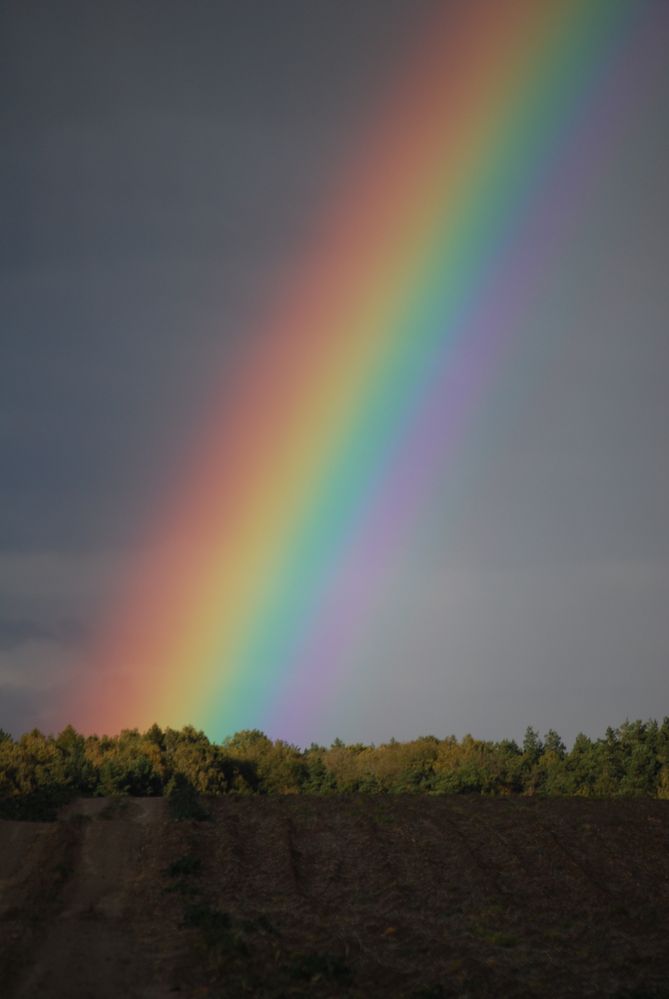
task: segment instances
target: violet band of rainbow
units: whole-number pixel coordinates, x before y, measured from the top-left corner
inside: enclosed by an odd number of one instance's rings
[[[111,731],[134,725],[196,723],[216,738],[261,723],[290,737],[300,711],[317,709],[334,686],[342,651],[358,632],[365,607],[343,617],[329,596],[359,558],[377,559],[394,546],[405,546],[486,389],[528,308],[542,269],[555,263],[555,248],[528,259],[522,224],[548,191],[556,164],[581,142],[601,79],[614,72],[653,10],[652,4],[607,0],[476,0],[439,9],[408,69],[400,69],[385,112],[378,116],[331,204],[325,206],[302,270],[281,294],[240,368],[236,391],[207,412],[201,435],[154,525],[120,608],[114,608],[87,656],[88,685],[75,709],[75,721],[84,728]]]

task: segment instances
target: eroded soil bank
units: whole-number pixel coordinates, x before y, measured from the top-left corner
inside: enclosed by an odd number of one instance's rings
[[[173,821],[163,799],[85,799],[67,806],[56,823],[0,821],[0,994],[8,999],[202,996],[430,997],[614,996],[623,999],[669,996],[669,802],[642,799],[610,801],[400,797],[225,798],[206,803],[209,821]]]

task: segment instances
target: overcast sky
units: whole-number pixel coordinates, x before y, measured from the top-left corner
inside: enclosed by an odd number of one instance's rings
[[[0,726],[17,733],[38,724],[54,726],[49,703],[70,680],[71,665],[117,581],[181,451],[186,449],[210,391],[234,376],[236,351],[289,263],[358,134],[434,4],[420,0],[301,0],[225,2],[21,2],[0,5],[0,188],[3,202],[0,257]],[[426,733],[519,738],[527,724],[555,728],[570,740],[580,728],[594,735],[626,718],[669,715],[669,333],[667,329],[669,200],[669,74],[658,44],[609,158],[588,197],[587,226],[574,226],[576,242],[550,298],[552,307],[522,342],[474,420],[458,463],[460,474],[431,511],[413,555],[376,610],[384,638],[372,644],[364,670],[355,669],[309,737],[375,740]]]

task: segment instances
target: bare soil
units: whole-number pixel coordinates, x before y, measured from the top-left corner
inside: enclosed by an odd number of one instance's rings
[[[230,797],[207,803],[210,821],[173,821],[163,799],[84,799],[68,806],[55,823],[0,821],[0,995],[5,999],[131,999],[135,997],[377,997],[524,997],[605,996],[632,999],[669,997],[669,802],[642,799],[610,801],[360,796],[320,798],[308,797]]]

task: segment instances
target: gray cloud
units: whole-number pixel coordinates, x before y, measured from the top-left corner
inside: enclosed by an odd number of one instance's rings
[[[282,275],[299,263],[304,236],[351,150],[365,140],[362,129],[436,0],[291,0],[218,4],[165,0],[44,3],[28,0],[0,6],[0,185],[5,196],[0,263],[0,725],[19,731],[49,717],[49,705],[70,681],[77,649],[117,592],[169,485],[178,479],[206,400],[235,384],[237,353],[255,333]],[[669,359],[666,233],[669,229],[669,75],[665,58],[647,69],[654,85],[640,92],[618,143],[580,209],[566,202],[574,239],[537,314],[517,336],[473,418],[434,505],[424,511],[412,564],[377,602],[377,646],[352,651],[348,688],[306,740],[340,736],[371,739],[470,729],[481,735],[518,735],[522,723],[594,732],[626,715],[669,712],[667,602],[669,591]]]
[[[336,682],[335,698],[325,709],[325,717],[304,718],[300,741],[339,736],[349,740],[415,737],[418,731],[442,736],[486,733],[489,738],[520,737],[529,723],[543,731],[557,726],[564,738],[571,741],[580,729],[595,735],[628,717],[651,717],[667,715],[666,690],[669,620],[663,610],[669,590],[669,565],[659,562],[608,562],[537,568],[468,568],[458,566],[428,575],[418,570],[395,577],[376,606],[375,619],[366,623],[362,639],[350,653]],[[374,696],[379,709],[371,719],[367,707]]]
[[[60,620],[50,625],[42,621],[12,620],[4,621],[0,620],[0,651],[12,651],[26,644],[36,641],[48,641],[68,645],[81,641],[85,631],[83,623],[70,620]]]

